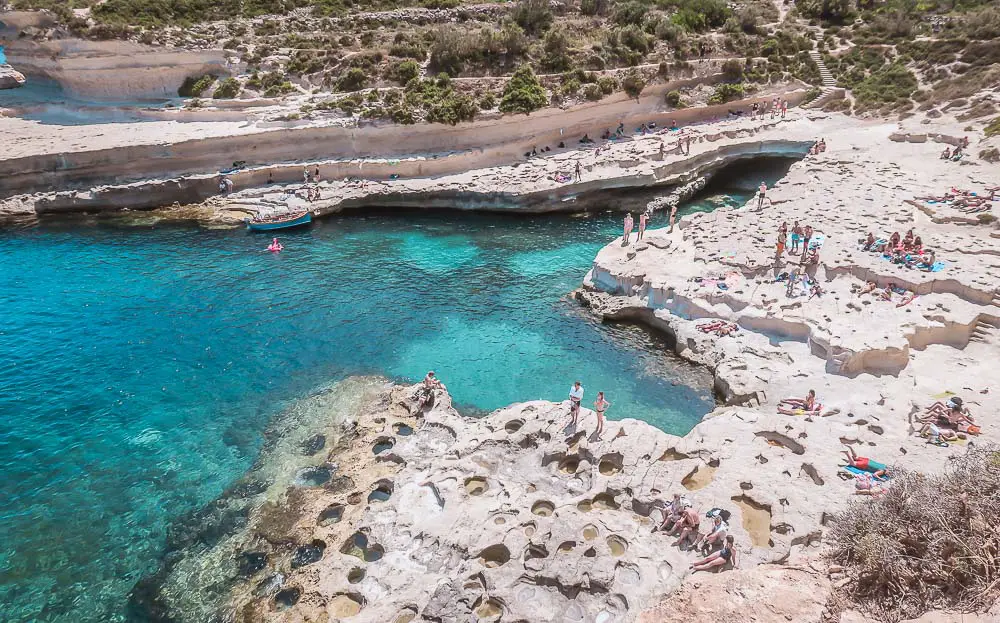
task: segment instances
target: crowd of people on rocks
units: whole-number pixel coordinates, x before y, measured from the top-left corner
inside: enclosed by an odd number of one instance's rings
[[[910,228],[903,237],[898,231],[892,233],[888,239],[877,238],[873,233],[869,232],[866,238],[859,241],[859,246],[862,251],[881,254],[883,258],[890,261],[894,264],[910,268],[914,268],[928,272],[940,271],[941,266],[937,261],[936,253],[933,249],[925,248],[922,239]]]

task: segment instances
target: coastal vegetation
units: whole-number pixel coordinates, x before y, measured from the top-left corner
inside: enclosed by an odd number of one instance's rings
[[[995,445],[969,446],[967,453],[955,456],[946,472],[932,475],[900,470],[885,494],[872,500],[857,501],[846,511],[837,516],[832,528],[835,560],[844,565],[853,581],[845,586],[845,598],[862,604],[880,620],[893,621],[918,617],[928,610],[936,608],[967,612],[989,607],[996,596],[995,588],[1000,581],[1000,570],[996,563],[1000,543],[997,520],[1000,515],[1000,447]]]
[[[647,86],[719,72],[724,83],[713,90],[678,85],[670,102],[725,103],[773,86],[801,80],[807,89],[822,86],[819,69],[809,52],[818,50],[838,85],[850,91],[847,98],[826,104],[852,114],[907,115],[971,97],[983,86],[1000,80],[1000,8],[986,0],[912,2],[908,0],[801,0],[782,15],[774,3],[764,0],[582,0],[578,3],[552,4],[544,0],[521,0],[505,4],[479,4],[448,0],[13,0],[12,7],[49,9],[74,35],[99,39],[126,38],[154,45],[223,49],[247,70],[222,89],[223,97],[317,95],[319,101],[370,89],[390,92],[418,79],[433,82],[441,73],[455,79],[446,119],[465,118],[475,103],[477,112],[534,110],[542,102],[563,106],[599,100],[619,91],[636,98]],[[429,109],[402,99],[386,107],[381,93],[351,107],[355,114],[372,118],[428,119]],[[970,118],[981,118],[997,112],[988,103],[970,101]],[[210,92],[200,77],[181,89],[191,97]],[[522,67],[530,68],[538,87],[524,92]],[[311,100],[301,114],[324,109]]]

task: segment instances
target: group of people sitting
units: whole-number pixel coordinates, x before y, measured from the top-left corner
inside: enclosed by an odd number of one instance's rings
[[[809,155],[816,155],[820,153],[825,152],[826,148],[826,143],[824,138],[821,138],[815,143],[811,146],[809,151]]]
[[[864,240],[859,241],[861,250],[871,252],[881,253],[883,257],[898,265],[930,272],[935,269],[936,253],[933,249],[924,248],[922,239],[910,229],[902,239],[898,231],[893,233],[888,240],[876,238],[871,231]]]
[[[963,138],[958,145],[953,150],[947,146],[942,153],[939,159],[959,162],[964,157],[964,149],[968,148],[969,144],[968,136]]]
[[[946,403],[936,402],[926,409],[919,421],[923,426],[920,430],[921,436],[929,438],[927,443],[946,447],[949,441],[955,441],[966,438],[967,435],[976,435],[980,434],[980,428],[960,397],[953,396]]]
[[[729,534],[729,524],[730,512],[724,509],[714,508],[706,512],[706,517],[712,520],[706,531],[701,532],[701,516],[687,497],[674,493],[672,501],[666,504],[662,510],[663,520],[652,528],[652,532],[661,531],[669,535],[678,535],[673,545],[682,546],[689,542],[692,548],[700,551],[704,557],[691,563],[690,568],[694,571],[703,571],[725,566],[730,563],[734,569],[738,563],[734,537]]]

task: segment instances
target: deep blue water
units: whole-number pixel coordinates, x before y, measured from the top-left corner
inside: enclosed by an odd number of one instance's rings
[[[590,402],[599,388],[609,393],[611,419],[636,417],[678,434],[686,433],[713,404],[706,373],[664,355],[660,340],[635,327],[597,324],[564,296],[579,285],[596,251],[619,232],[620,215],[521,218],[451,213],[344,216],[281,237],[287,249],[278,256],[264,251],[268,238],[238,230],[205,230],[190,226],[51,225],[0,232],[0,535],[0,621],[121,621],[126,594],[138,578],[156,568],[169,520],[212,499],[252,464],[268,419],[318,386],[353,374],[378,374],[415,381],[434,368],[462,408],[474,413],[529,399],[563,400],[573,379],[584,381]],[[690,209],[709,209],[711,200]]]

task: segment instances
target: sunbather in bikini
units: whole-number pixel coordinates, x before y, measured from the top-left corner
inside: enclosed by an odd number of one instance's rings
[[[890,237],[889,241],[888,250],[893,250],[899,247],[900,241],[900,236],[899,232],[894,232]]]
[[[876,238],[870,231],[867,237],[864,242],[862,249],[865,251],[870,251],[874,250],[875,242],[876,244]]]
[[[734,545],[734,537],[730,535],[726,537],[725,544],[722,549],[713,553],[707,557],[691,563],[691,567],[692,571],[703,571],[718,567],[722,567],[731,561],[734,569],[738,563],[736,549]]]
[[[860,290],[859,295],[867,294],[873,292],[877,288],[877,284],[873,281],[868,281],[864,287]]]
[[[796,414],[800,410],[806,412],[814,412],[818,410],[816,403],[816,398],[815,391],[810,389],[804,399],[792,398],[784,399],[778,403],[778,412],[789,415]]]
[[[928,272],[932,271],[936,262],[936,253],[931,249],[925,249],[924,253],[921,257],[921,262],[918,266],[920,269]]]

